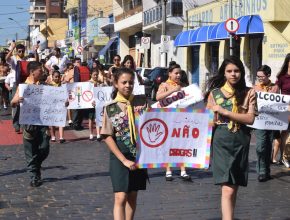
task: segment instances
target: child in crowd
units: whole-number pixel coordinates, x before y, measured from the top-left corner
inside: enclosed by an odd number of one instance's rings
[[[248,158],[251,135],[250,130],[246,125],[253,124],[255,116],[257,112],[255,91],[246,87],[245,76],[245,70],[242,62],[237,58],[232,56],[224,60],[216,75],[209,80],[209,90],[206,95],[207,107],[215,113],[215,127],[212,139],[213,158],[212,161],[213,176],[216,185],[221,185],[221,201],[222,219],[234,219],[234,212],[238,190],[239,186],[247,186],[248,178]]]
[[[137,169],[135,165],[136,153],[136,132],[134,122],[134,111],[140,111],[147,106],[145,99],[138,98],[132,94],[134,85],[134,73],[132,70],[125,68],[119,68],[115,74],[114,81],[113,80],[114,90],[112,96],[113,101],[104,107],[104,111],[103,122],[101,132],[107,145],[111,152],[110,155],[110,174],[115,198],[114,207],[114,219],[133,219],[136,208],[137,194],[138,190],[146,190],[146,181],[148,177],[146,169]]]
[[[181,80],[182,73],[180,65],[174,62],[173,64],[169,66],[168,73],[169,79],[165,82],[160,85],[158,90],[156,96],[157,101],[161,100],[171,95],[172,93],[177,92],[181,90],[181,88],[186,86],[186,84],[182,83]],[[180,176],[183,180],[187,181],[191,181],[191,177],[186,173],[185,167],[180,167],[181,171]],[[166,175],[165,177],[166,181],[172,181],[173,179],[172,172],[170,167],[167,167],[166,171]]]
[[[94,140],[93,129],[95,118],[96,120],[95,113],[95,108],[93,108],[88,110],[89,125],[90,137],[89,135],[89,140]],[[94,84],[94,87],[97,87],[98,85],[98,71],[95,69],[93,69],[91,73],[91,79],[88,81]],[[100,132],[100,128],[96,123],[96,127],[97,139],[99,142],[101,139]],[[95,103],[93,103],[93,106],[95,106]]]
[[[55,70],[55,72],[54,70],[51,76],[52,76],[52,81],[50,83],[51,87],[52,86],[58,87],[61,86],[61,75],[59,71]],[[64,138],[64,129],[63,127],[59,127],[59,141],[60,143],[64,143],[66,140]],[[51,140],[52,142],[56,142],[56,138],[55,131],[56,127],[55,126],[51,126],[50,128]],[[67,106],[67,103],[66,104]]]

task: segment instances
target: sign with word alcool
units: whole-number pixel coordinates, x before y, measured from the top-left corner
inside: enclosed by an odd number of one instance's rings
[[[69,83],[65,84],[67,89],[68,94],[68,98],[69,104],[68,109],[82,109],[93,108],[92,102],[94,101],[94,96],[93,91],[94,85],[90,82],[79,82],[75,83]]]
[[[287,130],[289,122],[288,121],[290,97],[289,95],[284,95],[272,93],[262,92],[256,92],[258,109],[258,116],[255,117],[255,119],[254,123],[251,127],[258,129],[267,130]]]
[[[195,84],[192,84],[188,86],[183,88],[179,91],[174,93],[167,97],[151,105],[152,108],[184,108],[194,104],[202,101],[203,100],[203,96],[201,91],[199,87]]]
[[[141,114],[135,113],[136,123],[136,128],[138,129],[137,146],[137,154],[136,163],[139,168],[175,167],[181,167],[181,166],[197,168],[209,168],[210,150],[210,146],[212,134],[213,118],[213,112],[203,109],[196,110],[191,108],[184,109],[174,109],[168,108],[166,109],[149,109]]]
[[[67,92],[65,87],[57,87],[41,85],[37,85],[19,84],[19,96],[24,98],[24,100],[20,107],[20,115],[19,122],[20,124],[35,125],[56,126],[65,127],[67,110],[66,111],[65,103],[67,100]]]

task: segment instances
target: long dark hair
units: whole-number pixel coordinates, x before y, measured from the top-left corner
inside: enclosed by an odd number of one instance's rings
[[[129,74],[135,78],[135,75],[133,70],[125,67],[120,67],[122,68],[118,68],[115,72],[113,76],[113,83],[114,81],[113,85],[118,82],[119,79],[121,75],[125,74]],[[113,90],[111,96],[112,99],[115,99],[117,95],[118,90],[117,89],[114,85],[113,88]]]
[[[32,61],[28,63],[27,68],[27,73],[30,74],[30,72],[34,71],[40,68],[42,68],[42,64],[40,62],[36,61]]]
[[[241,75],[239,82],[234,85],[236,100],[237,98],[237,105],[241,105],[243,103],[246,93],[246,88],[245,75],[245,71],[244,66],[240,59],[234,56],[229,56],[231,57],[226,58],[221,65],[218,71],[218,73],[208,80],[208,91],[207,91],[205,96],[205,100],[207,100],[209,93],[213,90],[217,88],[220,88],[225,84],[226,80],[225,75],[224,77],[226,66],[229,64],[233,64],[235,65],[239,68]]]
[[[134,58],[130,55],[126,55],[123,60],[121,64],[122,67],[124,67],[126,62],[129,60],[132,62],[132,69],[135,70],[135,63]]]
[[[278,79],[282,76],[286,74],[288,71],[288,65],[290,61],[290,53],[288,53],[285,58],[282,66],[280,71],[277,76]]]

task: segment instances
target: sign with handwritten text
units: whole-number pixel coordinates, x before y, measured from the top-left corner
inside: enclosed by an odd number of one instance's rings
[[[183,88],[179,91],[174,93],[167,97],[151,105],[152,108],[185,108],[196,103],[198,103],[202,101],[203,100],[203,96],[201,91],[199,87],[195,84],[192,84],[188,86]]]
[[[34,125],[57,126],[64,127],[66,122],[66,117],[67,111],[65,105],[67,98],[67,92],[65,87],[57,87],[41,85],[37,85],[19,84],[19,96],[24,98],[24,100],[20,107],[20,114],[19,123],[22,124]]]
[[[256,92],[257,98],[258,112],[259,114],[255,118],[254,124],[252,126],[248,126],[258,129],[269,130],[287,130],[289,122],[288,121],[290,97],[289,95],[285,95],[263,92]]]
[[[79,82],[75,83],[69,83],[65,84],[67,89],[68,94],[68,98],[69,104],[68,109],[81,109],[94,108],[92,104],[92,103],[94,100],[93,91],[94,85],[90,82]]]
[[[113,87],[94,87],[94,95],[96,106],[95,105],[96,117],[96,123],[100,126],[102,125],[103,111],[103,107],[108,103],[112,101],[111,96],[111,92],[112,94]]]
[[[137,147],[137,159],[136,157],[137,166],[141,168],[174,167],[179,167],[181,166],[197,168],[208,168],[210,156],[210,146],[212,134],[213,118],[213,112],[203,109],[198,110],[191,108],[180,108],[174,109],[170,108],[164,109],[159,109],[149,109],[141,114],[135,113],[137,130],[138,128]]]

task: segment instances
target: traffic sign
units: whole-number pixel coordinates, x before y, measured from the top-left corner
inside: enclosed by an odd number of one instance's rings
[[[230,33],[234,33],[238,30],[240,26],[238,20],[237,20],[233,18],[228,18],[230,19],[226,20],[225,25],[225,29]]]
[[[163,53],[167,53],[169,51],[170,45],[170,36],[168,35],[161,35],[161,42],[160,51]]]
[[[141,40],[141,47],[145,49],[150,49],[150,37],[142,37]]]
[[[77,48],[77,50],[80,54],[83,50],[83,47],[79,45]]]

